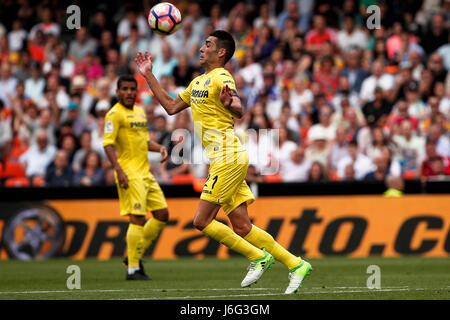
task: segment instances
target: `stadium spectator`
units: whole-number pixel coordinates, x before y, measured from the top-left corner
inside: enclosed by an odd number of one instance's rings
[[[297,146],[297,148],[290,153],[287,159],[280,163],[280,174],[283,182],[304,182],[308,180],[308,177],[311,166],[311,162],[305,158],[305,149],[301,146]]]
[[[74,172],[77,172],[81,170],[84,161],[87,154],[92,151],[92,139],[91,132],[89,131],[83,131],[80,137],[80,148],[75,152],[72,163],[72,168]]]
[[[438,157],[439,157],[443,158],[447,173],[450,169],[450,157],[444,157],[439,155],[436,151],[436,143],[428,139],[427,139],[426,143],[425,152],[425,156],[419,167],[418,174],[421,178],[426,179],[434,175],[434,172],[432,164],[432,160]]]
[[[354,110],[358,112],[358,117],[364,116],[360,111],[361,108],[359,96],[357,92],[351,90],[351,86],[350,83],[349,78],[341,73],[339,77],[338,87],[337,90],[333,96],[331,103],[336,111],[343,111],[341,105],[344,98]]]
[[[25,81],[25,94],[29,97],[33,99],[35,101],[40,101],[41,96],[44,92],[46,82],[45,81],[41,74],[41,68],[42,70],[40,63],[36,62],[35,62],[31,64],[31,77],[26,80]]]
[[[393,89],[395,81],[394,77],[391,74],[384,72],[384,62],[381,60],[375,60],[372,65],[371,71],[372,75],[366,78],[363,82],[361,86],[360,96],[362,104],[374,100],[374,93],[376,88],[379,87],[383,90],[383,93],[385,97],[389,96],[389,91]]]
[[[91,148],[101,156],[102,160],[106,160],[106,155],[104,151],[103,144],[104,131],[105,119],[104,119],[107,112],[110,109],[111,105],[108,100],[101,100],[97,102],[95,109],[96,113],[95,119],[96,123],[95,127],[91,133]]]
[[[277,26],[277,19],[275,15],[272,11],[268,3],[264,2],[259,7],[259,14],[255,19],[253,23],[253,25],[254,29],[258,30],[259,29],[264,25],[271,26],[269,27],[276,28]],[[276,29],[279,30],[281,29]]]
[[[73,184],[79,186],[98,186],[104,184],[104,171],[101,166],[101,158],[97,153],[93,151],[89,151],[85,156],[80,170],[74,174],[73,180]]]
[[[341,180],[345,175],[345,169],[349,164],[353,164],[354,172],[355,170],[355,176],[354,174],[356,180],[362,180],[369,172],[373,170],[373,163],[371,159],[358,151],[358,145],[356,141],[352,140],[348,144],[347,148],[348,156],[344,157],[338,162],[337,171],[338,176]]]
[[[362,111],[366,120],[367,124],[370,126],[383,126],[387,121],[388,117],[392,110],[392,106],[383,95],[383,91],[380,87],[376,87],[374,93],[374,100],[368,102],[362,107]]]
[[[21,156],[19,160],[24,168],[26,175],[30,180],[36,176],[44,177],[47,167],[53,160],[57,150],[56,147],[48,143],[48,139],[46,131],[40,131],[36,136],[36,142],[31,144],[29,149]]]
[[[193,33],[197,35],[199,35],[203,34],[203,31],[208,23],[208,19],[204,14],[201,7],[200,2],[196,1],[190,1],[188,5],[186,18],[187,17],[191,17],[193,21],[196,21],[193,25]]]
[[[359,94],[363,81],[371,74],[366,69],[362,68],[361,63],[361,52],[355,49],[351,49],[346,55],[345,59],[346,67],[341,71],[341,75],[348,78],[349,83],[351,91]]]
[[[105,66],[108,64],[108,52],[111,50],[116,51],[116,52],[120,50],[120,48],[115,41],[112,31],[108,30],[104,30],[101,34],[100,40],[97,47],[95,55],[99,57],[102,65]]]
[[[186,135],[184,131],[175,131],[171,141],[169,144],[168,153],[172,156],[168,160],[160,164],[159,168],[160,170],[160,178],[164,181],[169,181],[174,177],[178,175],[189,174],[193,174],[192,169],[189,165],[189,158],[187,158],[190,153],[190,136]],[[177,117],[179,116],[184,117],[180,113]]]
[[[28,39],[33,40],[37,35],[38,31],[42,31],[43,35],[48,35],[50,34],[59,37],[60,33],[61,33],[61,29],[60,25],[53,20],[53,12],[50,7],[46,7],[41,10],[41,22],[33,26],[30,31],[28,35]]]
[[[113,26],[108,18],[107,13],[104,9],[99,9],[94,15],[92,22],[89,26],[89,31],[93,38],[100,42],[105,32],[106,32],[112,35],[113,30]]]
[[[290,154],[297,148],[297,144],[295,143],[293,138],[292,138],[288,129],[286,126],[281,126],[278,131],[279,135],[279,151],[278,153],[274,155],[274,159],[280,163],[282,163],[290,158]]]
[[[408,120],[412,123],[413,128],[416,130],[418,127],[418,122],[416,118],[409,115],[408,110],[408,106],[407,102],[403,99],[400,99],[394,107],[390,115],[389,114],[388,125],[390,128],[392,133],[395,134],[399,131],[400,125],[403,121]]]
[[[11,65],[5,60],[0,66],[0,98],[4,103],[7,108],[10,108],[11,104],[10,99],[14,94],[18,80],[12,75]]]
[[[421,37],[423,46],[427,54],[434,52],[441,46],[448,43],[448,39],[449,35],[448,26],[446,26],[446,18],[442,13],[438,12],[433,15],[431,22],[431,26],[426,28],[426,30]]]
[[[135,24],[130,26],[130,33],[128,37],[123,41],[120,46],[121,64],[127,66],[131,63],[138,52],[143,52],[148,51],[148,43],[146,39],[141,37],[138,27]]]
[[[96,41],[92,38],[90,38],[87,28],[88,27],[82,26],[77,30],[75,39],[70,42],[68,54],[71,59],[77,63],[81,61],[88,52],[95,53],[97,45]]]
[[[352,163],[351,163],[347,165],[346,164],[344,171],[344,177],[341,177],[340,181],[352,181],[356,180],[355,177],[355,171]]]
[[[8,38],[9,50],[12,52],[20,52],[24,47],[27,37],[27,31],[23,28],[22,24],[22,20],[17,19],[13,21],[11,33],[9,31]]]
[[[339,162],[344,158],[348,156],[348,143],[346,133],[346,127],[337,127],[335,138],[330,148],[330,155],[327,166],[331,175],[337,174],[337,170]]]
[[[343,20],[343,29],[337,32],[337,44],[342,51],[348,52],[352,49],[365,49],[367,45],[368,39],[366,34],[360,29],[355,27],[355,22],[353,14],[345,14]]]
[[[335,125],[331,123],[331,118],[333,111],[331,107],[327,105],[323,105],[319,111],[319,123],[315,124],[309,129],[308,136],[308,141],[314,141],[316,132],[319,132],[319,136],[323,137],[328,144],[335,138],[336,130]]]
[[[213,25],[215,31],[216,30],[222,30],[226,29],[228,24],[228,20],[226,16],[224,15],[220,4],[213,4],[210,11],[210,15],[209,19]],[[260,13],[262,13],[261,9],[260,8]],[[263,3],[261,7],[265,5]]]
[[[137,9],[132,5],[127,8],[125,16],[118,24],[116,33],[117,35],[117,42],[119,45],[129,37],[131,32],[131,27],[134,25],[137,25],[140,36],[144,38],[149,38],[149,30],[147,20],[140,14],[139,14]]]
[[[394,159],[399,161],[401,165],[402,169],[402,173],[409,172],[415,172],[420,164],[421,160],[424,156],[425,144],[424,138],[416,135],[415,134],[411,121],[406,120],[401,123],[400,128],[400,132],[392,137],[392,139],[396,146],[394,154]]]
[[[169,76],[173,75],[174,70],[178,63],[178,59],[174,56],[173,51],[169,44],[165,40],[162,43],[161,55],[156,57],[153,65],[155,77],[160,80],[162,76]]]
[[[182,25],[179,31],[178,31],[170,37],[169,37],[167,41],[170,45],[172,50],[178,58],[182,55],[187,55],[190,65],[194,65],[197,61],[199,56],[200,40],[200,35],[193,32],[195,23],[189,15],[183,21]]]
[[[305,76],[300,75],[294,78],[294,90],[290,90],[290,97],[289,102],[292,109],[292,114],[299,118],[301,114],[302,116],[311,112],[312,103],[314,99],[313,95],[311,91],[308,87],[310,80]],[[286,93],[289,93],[288,89]]]
[[[72,165],[77,146],[77,138],[71,132],[71,128],[70,125],[66,127],[70,130],[70,133],[69,131],[62,133],[61,134],[61,140],[60,145],[62,150],[66,151],[66,152],[68,156],[68,164],[71,168],[73,166]]]
[[[73,176],[73,172],[71,168],[68,163],[68,155],[65,150],[61,149],[56,152],[55,157],[52,163],[47,167],[45,175],[45,186],[56,186],[60,187],[65,186],[69,186],[72,184]]]
[[[309,172],[308,178],[308,182],[323,182],[328,181],[326,172],[324,166],[321,162],[317,161],[314,161],[311,165]]]
[[[378,181],[382,180],[384,181],[388,175],[389,171],[389,159],[385,158],[383,155],[379,155],[375,157],[373,161],[375,166],[375,170],[370,172],[365,175],[364,180],[369,181],[379,180]]]
[[[37,137],[37,133],[41,131],[46,131],[49,144],[56,146],[57,141],[56,138],[56,123],[54,115],[52,109],[48,108],[40,110],[38,118],[38,122],[35,129],[31,132],[32,136],[31,137],[31,141],[34,142]]]
[[[408,114],[416,119],[420,122],[424,120],[429,111],[427,107],[420,97],[419,90],[418,86],[414,80],[407,85],[405,95],[408,106]]]
[[[336,35],[333,29],[327,27],[326,20],[324,16],[320,14],[316,14],[313,18],[313,27],[306,35],[306,49],[311,52],[316,56],[319,54],[322,48],[320,47],[327,41],[332,42],[336,42]]]
[[[291,20],[295,22],[296,26],[302,34],[308,31],[309,27],[308,28],[309,19],[308,15],[301,13],[302,9],[297,1],[293,0],[288,2],[284,11],[280,13],[277,19],[277,26],[278,30],[283,30],[285,26],[287,20]]]
[[[448,136],[448,129],[442,128],[439,124],[435,123],[436,124],[431,124],[428,130],[428,134],[427,138],[432,142],[436,144],[436,150],[437,154],[438,154],[445,157],[450,157],[450,139]],[[443,133],[447,131],[447,135]]]
[[[10,148],[13,138],[13,134],[11,126],[9,117],[7,115],[6,111],[4,111],[4,104],[2,100],[0,98],[0,161],[1,163],[4,158],[7,153],[8,155],[9,146]]]
[[[450,174],[450,172],[446,171],[444,161],[441,157],[435,157],[431,159],[430,159],[432,171],[431,177],[428,177],[436,180],[439,179],[446,179]]]

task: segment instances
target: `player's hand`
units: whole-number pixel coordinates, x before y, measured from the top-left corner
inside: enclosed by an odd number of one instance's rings
[[[161,155],[162,159],[161,158],[160,163],[162,163],[166,161],[168,157],[168,152],[166,147],[164,146],[162,146],[160,150]]]
[[[144,76],[152,72],[152,62],[150,54],[146,50],[145,54],[138,52],[135,58],[135,62],[138,67],[139,70]]]
[[[222,89],[221,93],[220,94],[220,100],[225,107],[228,108],[231,106],[232,100],[232,94],[231,89],[227,86],[229,85],[225,85]]]
[[[129,181],[127,176],[121,168],[117,170],[116,169],[117,175],[117,177],[119,184],[120,187],[126,189],[128,188]]]

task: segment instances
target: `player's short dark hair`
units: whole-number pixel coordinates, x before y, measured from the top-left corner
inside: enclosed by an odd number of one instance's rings
[[[225,64],[231,59],[234,54],[236,45],[233,37],[229,32],[222,30],[216,30],[209,35],[217,38],[217,42],[216,45],[218,49],[223,48],[226,50],[225,59]]]
[[[128,75],[121,75],[118,80],[117,83],[117,89],[120,89],[123,82],[134,82],[136,85],[137,88],[137,80],[133,77],[135,76],[131,75],[127,74]]]

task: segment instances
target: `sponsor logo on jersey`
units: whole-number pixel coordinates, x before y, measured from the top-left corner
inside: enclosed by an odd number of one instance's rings
[[[207,79],[205,83],[204,82],[204,87],[206,87],[210,85],[211,81],[211,79]]]
[[[191,97],[196,98],[208,98],[209,94],[208,90],[197,90],[193,89],[191,93]]]
[[[130,122],[130,126],[131,128],[135,128],[136,126],[136,128],[147,127],[147,122]]]
[[[105,133],[112,133],[113,131],[113,122],[110,120],[108,120],[105,124]]]

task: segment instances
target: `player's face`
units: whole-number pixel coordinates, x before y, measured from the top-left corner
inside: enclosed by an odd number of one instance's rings
[[[216,45],[217,38],[215,37],[210,36],[205,40],[205,44],[200,48],[200,56],[199,61],[201,66],[204,66],[214,64],[218,61],[218,56],[219,52]]]
[[[123,105],[128,108],[132,108],[135,102],[137,94],[137,87],[136,83],[133,82],[123,81],[120,87],[116,92],[119,99],[119,102]]]

